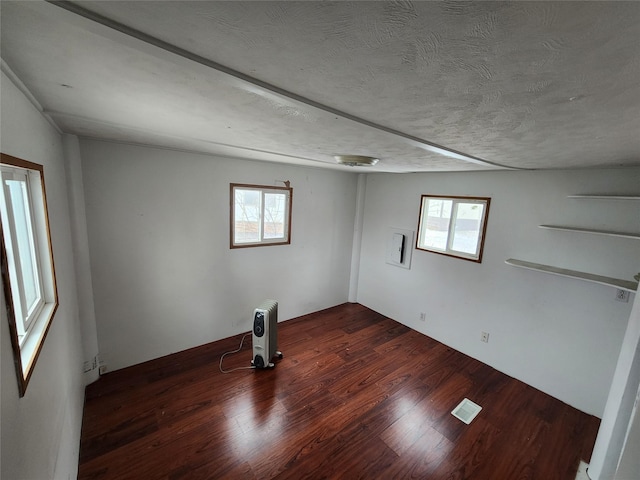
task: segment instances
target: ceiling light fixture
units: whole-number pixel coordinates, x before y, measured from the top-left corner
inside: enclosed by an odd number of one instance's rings
[[[361,166],[372,166],[376,164],[380,159],[368,156],[358,155],[335,155],[334,157],[338,163],[348,166],[352,167]]]

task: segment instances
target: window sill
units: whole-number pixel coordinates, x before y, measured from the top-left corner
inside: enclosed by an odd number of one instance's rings
[[[20,346],[21,363],[23,375],[27,376],[36,360],[45,337],[47,333],[47,329],[51,324],[51,319],[56,311],[57,303],[46,303],[34,323],[28,334]]]

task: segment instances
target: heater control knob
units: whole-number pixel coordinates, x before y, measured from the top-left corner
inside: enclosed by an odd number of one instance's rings
[[[262,312],[258,312],[255,314],[254,321],[253,332],[255,336],[259,337],[263,337],[265,328],[264,321],[264,315]]]

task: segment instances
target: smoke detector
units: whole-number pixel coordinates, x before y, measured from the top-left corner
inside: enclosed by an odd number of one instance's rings
[[[335,155],[334,157],[338,163],[348,166],[352,167],[361,166],[372,166],[376,164],[380,159],[368,156],[358,155]]]

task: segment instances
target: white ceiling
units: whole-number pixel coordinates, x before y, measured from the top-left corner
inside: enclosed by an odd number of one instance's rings
[[[335,163],[334,154],[361,154],[380,158],[379,164],[366,170],[396,172],[522,168],[573,168],[640,164],[640,2],[275,2],[151,1],[11,2],[0,2],[2,70],[20,79],[61,131],[84,136],[244,158],[344,169]]]

